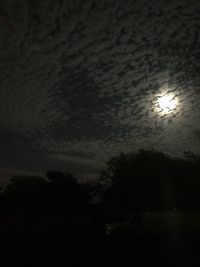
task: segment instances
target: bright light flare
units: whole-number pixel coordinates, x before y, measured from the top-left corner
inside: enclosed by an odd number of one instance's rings
[[[164,94],[166,95],[159,96],[157,99],[157,106],[160,110],[160,112],[164,113],[164,114],[173,112],[176,108],[178,103],[177,102],[177,98],[172,94]]]

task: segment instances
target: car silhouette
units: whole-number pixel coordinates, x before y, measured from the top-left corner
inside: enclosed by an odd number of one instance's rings
[[[129,217],[129,219],[123,222],[114,222],[106,224],[105,228],[105,232],[107,237],[117,237],[136,238],[149,237],[168,238],[172,238],[195,237],[200,236],[200,213],[195,211],[190,212],[177,210],[173,210],[153,211],[149,211],[142,213],[134,214]]]

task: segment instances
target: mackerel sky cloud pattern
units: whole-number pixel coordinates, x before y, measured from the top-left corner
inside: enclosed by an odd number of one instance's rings
[[[60,168],[71,167],[81,177],[93,176],[103,168],[105,160],[121,151],[136,150],[140,148],[155,148],[171,154],[181,155],[185,151],[200,152],[200,62],[196,59],[200,57],[200,8],[199,1],[141,1],[87,0],[83,1],[27,0],[5,0],[0,2],[0,60],[1,64],[0,77],[0,126],[1,168],[44,170],[51,166]],[[171,114],[160,114],[155,107],[156,97],[164,88],[178,98],[178,108]],[[42,160],[38,161],[38,154]]]

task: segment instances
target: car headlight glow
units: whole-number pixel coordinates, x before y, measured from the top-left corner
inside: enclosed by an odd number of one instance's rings
[[[111,230],[111,226],[110,225],[106,225],[106,234],[109,234]]]

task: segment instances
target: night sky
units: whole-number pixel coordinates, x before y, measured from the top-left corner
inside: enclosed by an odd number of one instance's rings
[[[141,148],[161,150],[170,154],[181,156],[185,150],[200,153],[200,1],[169,0],[150,1],[134,0],[119,1],[107,0],[0,0],[0,7],[0,183],[15,174],[28,173],[44,173],[49,169],[71,170],[79,179],[84,180],[95,177],[105,166],[104,162],[121,151],[136,151]],[[170,93],[177,101],[177,106],[173,111],[165,113],[157,106],[157,98],[164,93]]]

